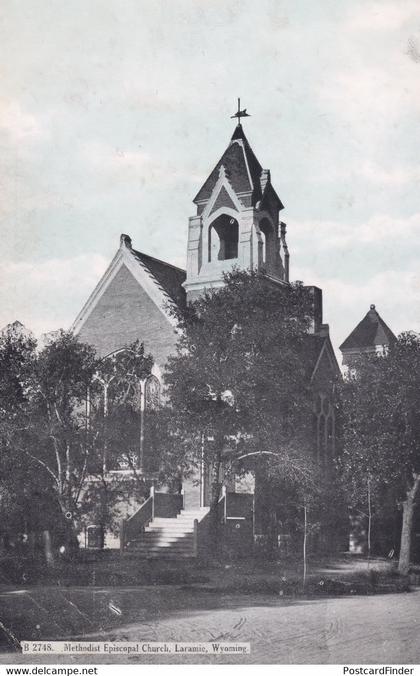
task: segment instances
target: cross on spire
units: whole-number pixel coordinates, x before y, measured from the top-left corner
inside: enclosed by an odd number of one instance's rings
[[[234,118],[238,118],[238,125],[241,125],[241,118],[250,116],[251,115],[247,113],[247,109],[246,108],[242,110],[241,111],[240,104],[240,98],[238,98],[238,108],[237,112],[233,115],[232,114],[231,119]]]

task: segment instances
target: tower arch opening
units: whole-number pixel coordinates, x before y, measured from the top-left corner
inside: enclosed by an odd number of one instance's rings
[[[274,230],[272,225],[267,218],[263,218],[258,225],[260,232],[260,236],[261,238],[259,243],[260,251],[260,265],[267,265],[272,261],[274,249]]]
[[[238,255],[239,229],[239,225],[238,220],[227,214],[222,214],[210,224],[208,234],[208,261],[237,259]]]

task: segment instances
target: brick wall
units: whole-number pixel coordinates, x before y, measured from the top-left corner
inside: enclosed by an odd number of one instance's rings
[[[139,339],[144,342],[146,353],[150,352],[159,366],[163,366],[170,354],[174,352],[177,338],[173,327],[138,283],[126,266],[123,265],[89,316],[79,333],[80,340],[92,344],[97,350],[99,355],[104,356]]]

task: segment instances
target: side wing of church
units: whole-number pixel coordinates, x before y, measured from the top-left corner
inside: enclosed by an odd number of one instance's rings
[[[81,340],[94,346],[99,356],[104,357],[131,344],[137,340],[144,343],[146,352],[152,353],[159,371],[162,369],[169,355],[173,353],[177,341],[176,322],[171,310],[176,305],[184,306],[186,294],[182,285],[185,280],[185,272],[174,266],[134,250],[129,236],[121,235],[119,248],[114,258],[95,289],[73,324],[73,331]]]

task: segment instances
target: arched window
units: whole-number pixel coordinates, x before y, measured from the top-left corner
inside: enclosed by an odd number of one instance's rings
[[[226,214],[222,214],[209,226],[208,241],[209,246],[208,257],[209,262],[216,260],[226,260],[238,258],[239,225],[236,219]]]
[[[270,222],[265,218],[260,221],[259,225],[259,229],[261,234],[261,244],[262,248],[261,259],[261,264],[267,265],[272,262],[272,258],[274,251],[274,241],[273,243],[274,234],[272,226]]]
[[[332,415],[330,415],[327,420],[327,452],[328,460],[331,460],[334,456],[334,423]]]
[[[160,407],[161,393],[161,387],[160,382],[156,376],[150,375],[146,381],[145,390],[145,408],[148,410],[155,410]]]
[[[325,462],[326,450],[326,423],[325,416],[321,413],[318,418],[318,456],[321,466],[324,466]]]

